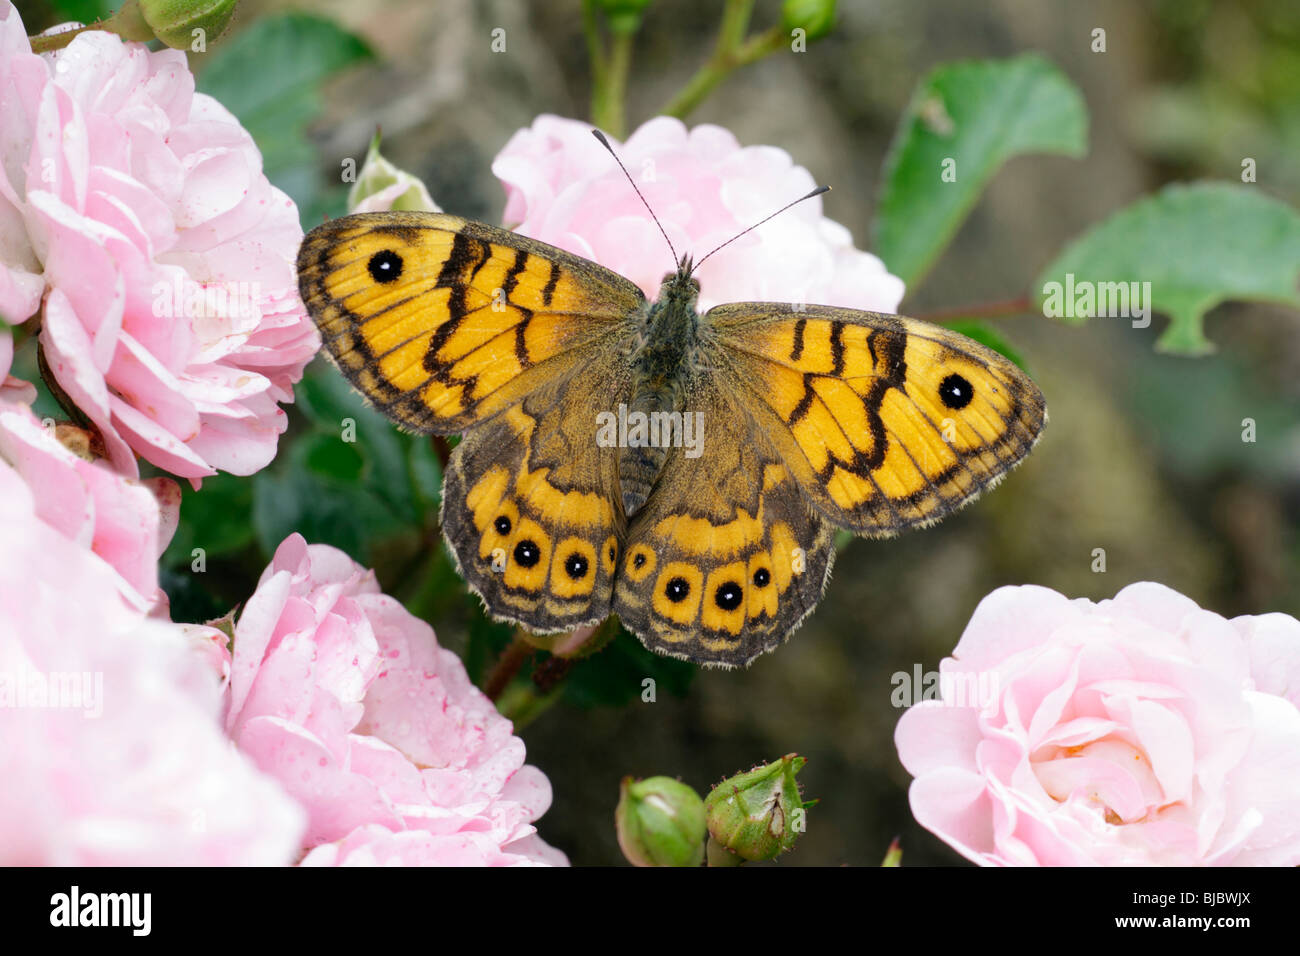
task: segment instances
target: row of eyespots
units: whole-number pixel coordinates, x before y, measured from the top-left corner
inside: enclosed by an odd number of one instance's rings
[[[744,588],[738,581],[728,580],[718,585],[714,592],[714,600],[717,606],[725,611],[732,611],[740,606],[744,598]],[[665,597],[674,603],[681,603],[691,594],[691,583],[684,577],[679,574],[668,579],[663,588]],[[752,581],[756,588],[766,588],[771,581],[770,572],[765,568],[759,568],[754,573]]]
[[[480,556],[494,556],[493,569],[504,573],[506,586],[536,591],[541,588],[546,579],[548,566],[546,562],[551,544],[550,538],[535,523],[525,519],[516,524],[509,514],[500,513],[493,520],[491,528],[497,540],[493,541],[485,533]],[[597,549],[590,541],[575,537],[565,537],[555,546],[554,559],[549,565],[552,592],[561,597],[580,597],[591,593],[595,583],[594,569],[597,561]],[[602,547],[604,571],[611,575],[617,560],[617,541],[611,534]],[[514,547],[502,547],[512,542]]]
[[[668,621],[683,628],[698,624],[705,629],[739,636],[747,620],[777,617],[780,595],[787,590],[793,577],[802,571],[792,567],[790,572],[779,577],[773,573],[770,552],[760,550],[747,560],[713,568],[706,575],[704,569],[692,563],[677,560],[665,563],[654,579],[651,601],[655,612]]]

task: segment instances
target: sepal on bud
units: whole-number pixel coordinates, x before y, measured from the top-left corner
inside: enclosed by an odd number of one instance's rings
[[[727,779],[714,788],[705,801],[709,834],[722,852],[729,851],[744,860],[754,861],[769,860],[791,848],[803,830],[806,810],[813,805],[802,801],[796,776],[806,763],[806,759],[790,753],[779,760]]]

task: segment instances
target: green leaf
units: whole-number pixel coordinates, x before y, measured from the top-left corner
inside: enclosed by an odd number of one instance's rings
[[[337,371],[322,359],[309,367],[296,391],[298,407],[320,432],[337,441],[347,433],[362,462],[362,470],[354,476],[409,520],[415,521],[424,512],[436,507],[440,497],[441,470],[428,437],[401,433],[389,420],[368,405]],[[343,468],[342,459],[336,456],[335,462]]]
[[[363,40],[329,20],[297,11],[260,18],[247,29],[226,40],[215,49],[198,79],[198,89],[216,98],[242,122],[262,152],[264,171],[270,180],[294,199],[305,222],[311,222],[324,206],[343,211],[346,196],[340,182],[327,191],[319,171],[317,154],[304,133],[321,108],[321,83],[338,71],[374,56]]]
[[[1267,301],[1300,307],[1300,213],[1252,186],[1209,182],[1172,185],[1119,211],[1071,243],[1040,275],[1036,284],[1040,303],[1051,306],[1049,313],[1061,312],[1050,300],[1058,290],[1067,321],[1083,322],[1088,316],[1078,316],[1065,293],[1068,284],[1078,290],[1081,284],[1149,282],[1149,302],[1144,294],[1144,307],[1168,314],[1170,323],[1156,343],[1159,350],[1187,355],[1203,355],[1215,350],[1203,333],[1203,317],[1214,306],[1231,299]],[[1060,290],[1046,288],[1052,282],[1060,283]]]
[[[1219,487],[1231,484],[1224,475],[1247,475],[1259,480],[1285,485],[1293,481],[1300,458],[1295,400],[1262,374],[1258,364],[1226,350],[1224,354],[1210,362],[1188,362],[1185,358],[1168,355],[1145,354],[1126,374],[1126,406],[1142,423],[1152,445],[1168,465],[1170,474]]]
[[[194,548],[202,548],[209,557],[240,550],[253,541],[252,512],[252,482],[247,478],[224,474],[203,479],[201,490],[195,491],[187,484],[182,484],[183,494],[177,530],[161,561],[167,567],[189,566]]]
[[[982,322],[970,320],[962,320],[945,323],[946,327],[953,331],[966,336],[1002,355],[1028,373],[1028,369],[1021,354],[995,330]]]
[[[106,18],[113,13],[120,4],[114,0],[55,0],[51,5],[63,22],[74,21],[89,24]],[[33,34],[56,24],[52,23],[40,25],[30,22],[25,22],[29,34]],[[30,14],[24,14],[25,21]]]
[[[205,622],[219,617],[230,610],[201,580],[205,575],[192,573],[187,566],[172,569],[162,564],[159,568],[159,584],[167,595],[169,603],[168,611],[172,620],[180,622]]]
[[[892,273],[903,279],[911,289],[940,255],[997,169],[1014,155],[1035,152],[1081,157],[1086,150],[1088,118],[1082,95],[1066,76],[1038,54],[1028,54],[1013,59],[957,63],[938,67],[921,83],[903,117],[885,165],[884,184],[875,222],[875,248]],[[954,161],[955,182],[942,179],[946,160]]]
[[[367,566],[373,565],[374,544],[382,538],[396,534],[409,527],[381,500],[371,493],[354,485],[309,472],[298,462],[291,460],[288,467],[263,471],[254,476],[253,523],[259,545],[265,554],[272,554],[284,538],[296,531],[309,542],[334,545]]]
[[[360,480],[366,464],[355,443],[342,441],[336,436],[320,433],[305,437],[293,446],[293,452],[300,455],[305,470],[323,477],[337,479],[343,482],[356,482]]]
[[[565,700],[583,707],[605,706],[620,707],[641,699],[644,688],[643,680],[654,679],[656,695],[668,694],[683,698],[699,669],[696,665],[659,655],[648,650],[624,628],[620,627],[616,638],[601,651],[578,662],[563,685]]]
[[[436,522],[442,472],[427,436],[405,435],[364,401],[330,365],[319,361],[310,365],[296,391],[296,409],[306,420],[304,428],[294,436],[276,464],[254,476],[252,520],[260,547],[268,554],[292,531],[299,531],[309,542],[333,544],[369,566],[388,544],[416,537]]]

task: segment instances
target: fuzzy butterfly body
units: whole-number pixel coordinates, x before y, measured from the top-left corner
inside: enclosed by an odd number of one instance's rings
[[[492,615],[543,634],[565,631],[615,615],[652,650],[709,665],[741,666],[782,643],[819,601],[831,570],[834,528],[880,537],[937,521],[995,483],[1033,448],[1047,417],[1041,392],[1014,363],[959,334],[903,317],[821,306],[739,302],[696,313],[698,286],[685,259],[651,304],[632,282],[590,261],[502,229],[440,213],[392,212],[350,215],[319,226],[305,238],[298,257],[301,295],[322,333],[329,355],[351,383],[398,425],[415,432],[463,435],[446,468],[442,508],[443,531],[460,571]],[[626,430],[615,418],[658,426]],[[695,443],[682,440],[696,422]]]

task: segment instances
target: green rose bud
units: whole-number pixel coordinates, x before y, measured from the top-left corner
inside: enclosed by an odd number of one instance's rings
[[[888,848],[885,856],[880,867],[901,867],[902,851],[901,844],[899,838],[895,837]]]
[[[769,860],[792,847],[799,833],[805,829],[805,813],[812,803],[803,803],[795,777],[807,761],[791,753],[780,760],[732,777],[715,787],[705,800],[708,829],[719,850],[728,851],[745,860],[754,861]]]
[[[835,0],[785,0],[782,10],[782,25],[787,32],[796,29],[803,29],[808,40],[820,39],[829,33],[834,25],[836,6]]]
[[[640,26],[646,9],[650,6],[651,0],[597,0],[597,5],[605,15],[611,31],[617,34],[627,34],[635,32]]]
[[[405,187],[392,190],[397,194],[381,207],[385,210],[442,212],[432,198],[422,181],[413,175],[397,167],[381,155],[379,150],[380,138],[378,132],[371,142],[365,161],[349,192],[347,207],[349,212],[355,212],[365,200],[385,190],[401,185]]]
[[[215,41],[228,28],[235,11],[237,0],[139,0],[139,12],[160,41],[172,48],[204,52],[208,42]]]
[[[658,776],[639,781],[629,777],[623,780],[615,818],[618,841],[627,859],[637,866],[699,866],[704,858],[706,831],[704,803],[692,788],[674,779]]]

